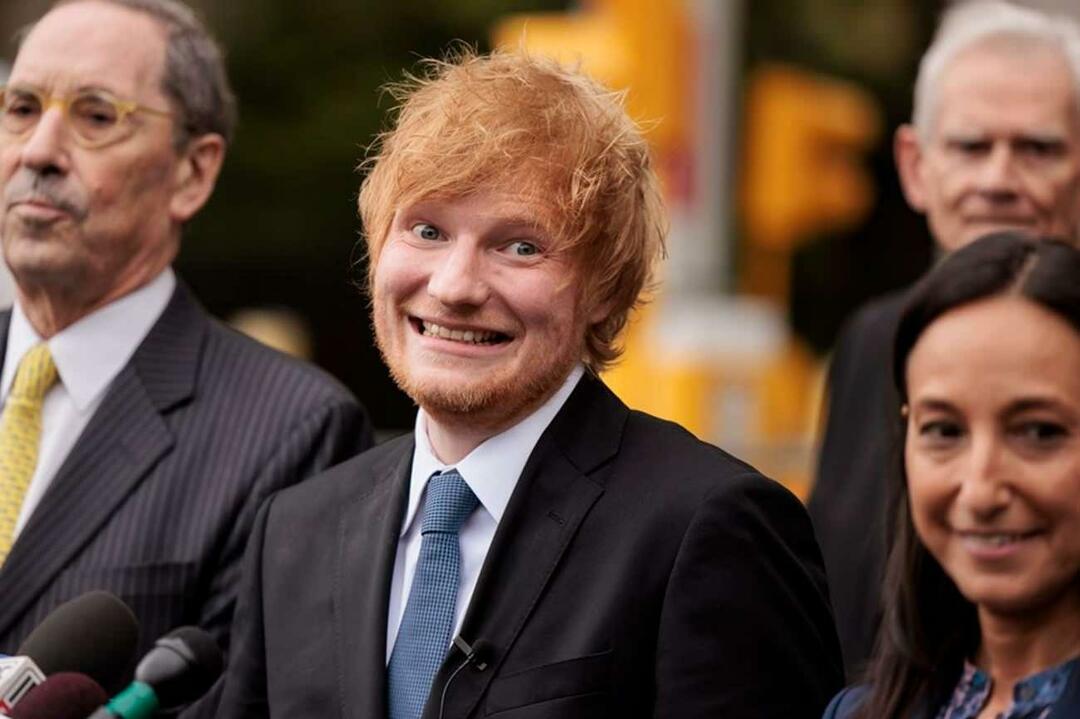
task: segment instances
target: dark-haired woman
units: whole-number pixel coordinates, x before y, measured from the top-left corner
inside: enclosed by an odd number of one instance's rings
[[[885,617],[866,685],[843,691],[825,712],[828,719],[1060,719],[1080,716],[1080,251],[1060,242],[1027,240],[1011,232],[986,237],[947,257],[916,289],[900,321],[893,354],[895,381],[904,405],[897,410],[905,438],[895,491],[896,519],[887,568]]]

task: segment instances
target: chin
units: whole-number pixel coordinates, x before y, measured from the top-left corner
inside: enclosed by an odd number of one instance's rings
[[[475,413],[487,413],[512,399],[512,392],[502,392],[495,383],[481,381],[467,382],[449,382],[403,375],[392,370],[391,374],[401,389],[419,406],[430,412],[458,415],[469,415]]]
[[[573,367],[577,357],[569,355],[565,361],[548,365],[544,372],[534,373],[507,368],[480,373],[425,371],[410,371],[394,363],[388,363],[391,375],[397,385],[419,406],[432,417],[468,421],[473,424],[495,428],[505,428],[528,415],[550,397],[561,385]]]
[[[978,607],[980,611],[1003,617],[1031,617],[1054,607],[1067,598],[1068,593],[1059,588],[1055,591],[1047,589],[1031,589],[1012,581],[1006,585],[995,582],[993,586],[974,587],[969,591],[962,587],[961,593],[970,601]],[[1072,601],[1076,602],[1077,598],[1073,596]]]

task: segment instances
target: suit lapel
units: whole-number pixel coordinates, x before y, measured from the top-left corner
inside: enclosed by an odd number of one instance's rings
[[[373,488],[356,499],[343,504],[339,524],[339,545],[334,595],[336,609],[339,665],[343,667],[341,692],[348,715],[357,719],[386,716],[386,638],[389,597],[401,525],[406,507],[413,447],[412,434],[401,438],[373,468]]]
[[[484,671],[462,670],[447,691],[445,717],[470,716],[543,593],[544,588],[562,560],[581,522],[604,491],[596,472],[616,454],[628,409],[598,380],[587,373],[540,440],[525,467],[494,537],[460,633],[468,642],[485,641],[490,646],[489,667]],[[424,719],[437,719],[439,711],[438,697],[450,676],[463,663],[463,655],[454,649],[441,669],[424,712]]]
[[[57,576],[72,561],[116,511],[119,505],[172,447],[174,440],[162,414],[193,395],[195,372],[207,321],[184,286],[178,284],[173,298],[129,362],[111,384],[100,405],[49,486],[0,571],[0,583],[5,589],[5,601],[0,607],[0,633],[8,631]]]
[[[8,339],[8,331],[10,326],[11,316],[11,310],[6,308],[0,315],[0,371],[2,371],[3,366],[6,355],[6,347]]]

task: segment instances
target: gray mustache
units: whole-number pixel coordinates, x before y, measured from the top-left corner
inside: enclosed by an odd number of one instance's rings
[[[64,183],[64,179],[54,175],[44,175],[22,167],[11,178],[6,184],[3,192],[4,206],[9,207],[13,204],[21,202],[44,202],[54,206],[70,214],[81,221],[87,213],[85,195],[76,188]]]

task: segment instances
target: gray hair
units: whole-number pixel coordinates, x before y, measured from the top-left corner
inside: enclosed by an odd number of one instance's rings
[[[174,137],[176,148],[183,148],[191,138],[211,133],[220,134],[228,144],[232,139],[237,119],[236,101],[228,80],[221,49],[193,9],[177,0],[97,0],[147,15],[161,24],[168,36],[162,90],[171,101],[178,115]],[[56,0],[54,8],[86,0]]]
[[[942,78],[948,66],[961,52],[977,45],[998,41],[1036,45],[1061,52],[1072,75],[1075,102],[1080,103],[1080,27],[1071,17],[1050,15],[1034,9],[1018,6],[1003,0],[972,0],[954,6],[944,13],[941,23],[929,48],[921,60],[915,86],[912,122],[922,143],[929,140]]]

